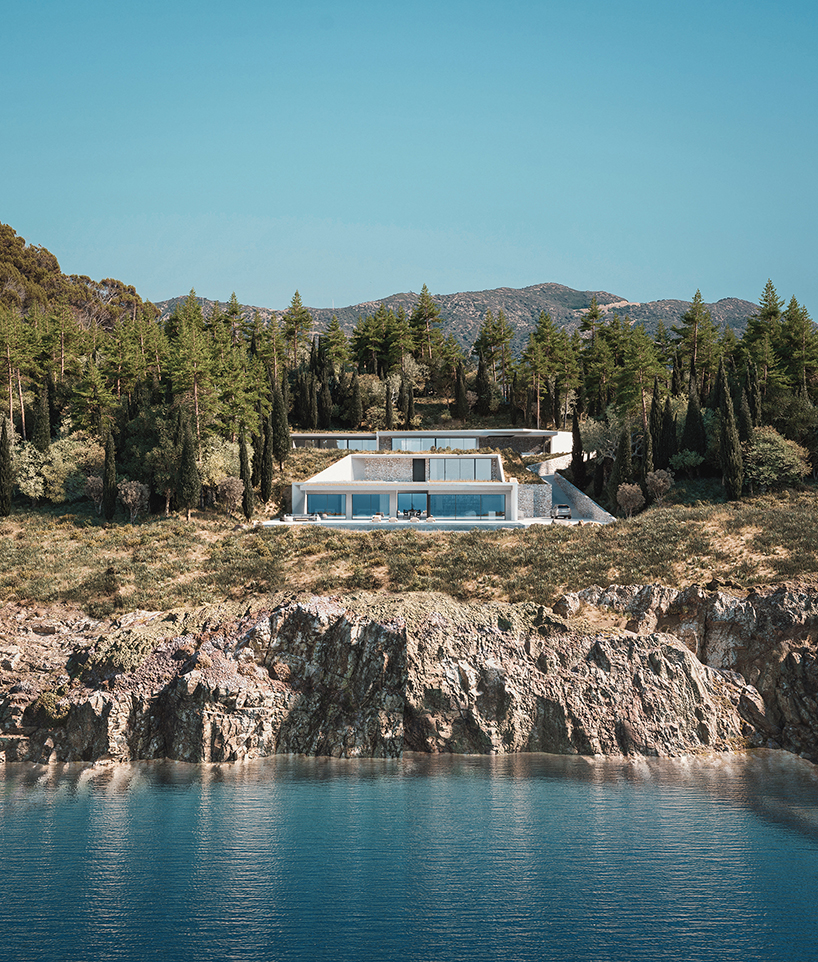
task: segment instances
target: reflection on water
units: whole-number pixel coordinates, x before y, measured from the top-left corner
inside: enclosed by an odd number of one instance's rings
[[[7,766],[0,774],[0,957],[19,960],[172,958],[288,960],[619,959],[809,959],[818,940],[813,894],[818,876],[818,769],[786,753],[761,752],[746,756],[630,761],[550,756],[408,756],[401,760],[274,759],[219,767],[149,762],[130,766]]]

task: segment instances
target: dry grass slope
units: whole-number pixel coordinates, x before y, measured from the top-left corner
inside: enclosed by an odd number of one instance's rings
[[[758,497],[735,504],[696,504],[653,508],[634,519],[606,527],[541,527],[493,532],[431,533],[410,530],[362,532],[334,531],[314,526],[274,529],[239,527],[219,515],[203,513],[188,524],[176,516],[134,524],[103,525],[89,509],[66,513],[15,512],[0,524],[0,602],[79,605],[96,617],[139,608],[153,610],[232,599],[252,599],[272,592],[342,594],[363,589],[393,593],[441,591],[457,599],[552,602],[563,592],[594,584],[659,582],[678,587],[717,579],[743,587],[781,581],[818,582],[818,491],[810,490]]]

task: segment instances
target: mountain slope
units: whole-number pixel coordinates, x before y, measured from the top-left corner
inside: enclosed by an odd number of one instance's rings
[[[660,320],[667,329],[678,322],[690,302],[670,300],[639,303],[605,291],[578,291],[556,283],[544,283],[520,289],[504,288],[482,291],[432,295],[440,307],[444,334],[451,334],[468,352],[474,342],[488,310],[496,314],[502,309],[515,331],[513,346],[517,352],[524,348],[541,312],[548,312],[557,325],[572,331],[578,326],[594,295],[603,311],[629,317],[632,322],[641,322],[649,333],[654,333]],[[325,330],[334,314],[349,335],[360,316],[375,313],[381,303],[395,312],[401,306],[410,314],[419,296],[414,291],[394,294],[382,299],[334,309],[310,308],[318,331]],[[714,322],[720,329],[728,325],[740,335],[746,324],[746,318],[758,308],[751,302],[736,298],[726,298],[708,306]],[[283,310],[243,305],[244,314],[251,317],[255,310],[266,320],[274,313],[280,317]],[[166,318],[176,305],[185,298],[173,298],[156,305]],[[200,298],[206,315],[214,302]]]

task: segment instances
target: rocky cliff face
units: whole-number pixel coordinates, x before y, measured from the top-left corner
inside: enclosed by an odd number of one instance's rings
[[[818,591],[779,586],[744,593],[696,586],[680,591],[657,585],[633,587],[613,586],[603,589],[596,587],[565,596],[555,608],[572,622],[607,623],[609,630],[625,629],[643,635],[659,631],[669,632],[682,641],[703,664],[728,673],[751,686],[756,694],[745,688],[743,711],[757,729],[756,741],[783,747],[818,763]],[[757,710],[751,709],[751,698]]]
[[[0,753],[7,761],[131,760],[168,757],[188,761],[229,761],[289,751],[317,755],[390,757],[408,751],[471,753],[535,751],[594,754],[674,755],[734,749],[781,735],[784,730],[812,731],[815,702],[792,700],[792,684],[815,673],[814,646],[783,641],[794,624],[810,634],[794,600],[774,616],[751,601],[755,620],[735,601],[744,627],[728,629],[727,604],[717,592],[682,597],[662,589],[613,589],[563,598],[562,616],[533,605],[462,605],[442,596],[419,595],[387,602],[374,596],[284,602],[265,612],[225,606],[165,614],[136,613],[115,626],[70,619],[54,622],[20,613],[15,636],[0,643]],[[744,664],[738,656],[750,658],[768,702],[738,673]],[[696,657],[708,647],[721,653],[712,667]],[[610,619],[606,627],[582,618],[594,612]],[[771,637],[780,641],[766,661],[762,650]],[[766,640],[757,638],[757,625],[768,625]],[[810,683],[799,681],[799,699]]]

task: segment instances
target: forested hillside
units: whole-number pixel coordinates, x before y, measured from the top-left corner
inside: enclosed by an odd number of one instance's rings
[[[641,322],[648,333],[655,334],[660,324],[671,326],[686,309],[687,303],[677,300],[636,303],[603,291],[579,291],[554,283],[544,283],[521,289],[503,288],[483,291],[433,295],[433,299],[445,321],[446,330],[468,354],[489,311],[496,316],[501,310],[513,329],[512,348],[517,354],[523,350],[543,311],[548,313],[556,325],[572,332],[581,326],[582,317],[594,298],[604,313],[615,312],[630,322]],[[360,318],[375,314],[382,307],[396,314],[401,308],[408,314],[412,313],[420,297],[417,293],[407,292],[339,309],[309,308],[318,331],[325,331],[335,317],[344,331],[350,336]],[[713,321],[721,331],[730,326],[737,335],[741,334],[754,307],[750,302],[735,298],[728,298],[707,306]],[[265,322],[275,313],[280,318],[284,311],[260,307],[242,306],[242,311],[248,318],[257,312]],[[175,298],[156,304],[163,318],[168,316],[184,298]],[[212,301],[199,299],[203,310],[206,314],[214,306]]]
[[[808,311],[793,297],[785,303],[769,280],[741,335],[717,323],[698,291],[651,332],[622,313],[634,305],[602,305],[593,295],[571,331],[543,309],[523,343],[505,310],[486,308],[473,342],[465,350],[425,286],[410,308],[383,304],[356,319],[349,337],[336,317],[316,336],[317,322],[296,291],[286,312],[248,315],[236,299],[204,309],[193,291],[164,317],[121,281],[62,275],[55,257],[2,226],[0,232],[0,355],[3,370],[0,514],[11,510],[12,503],[63,502],[90,497],[108,519],[124,506],[133,519],[143,510],[190,510],[216,502],[247,514],[281,507],[274,479],[289,454],[289,430],[511,424],[576,428],[574,481],[616,510],[637,510],[639,498],[662,496],[648,477],[664,470],[722,478],[727,496],[799,480],[817,460],[818,338]],[[580,458],[580,440],[594,460]],[[631,501],[620,500],[622,487],[630,488]]]

